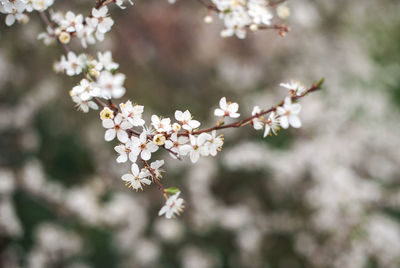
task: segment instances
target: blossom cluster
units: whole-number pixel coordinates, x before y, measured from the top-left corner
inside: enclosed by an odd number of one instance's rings
[[[226,97],[220,98],[219,107],[214,110],[214,114],[218,119],[215,128],[200,130],[201,123],[193,118],[189,110],[181,111],[176,109],[173,119],[153,114],[148,123],[143,119],[144,107],[129,100],[116,106],[106,104],[99,99],[109,100],[121,98],[126,90],[123,85],[126,76],[116,72],[120,64],[114,62],[110,51],[97,54],[97,59],[86,54],[77,55],[71,51],[59,61],[55,65],[56,70],[65,72],[68,76],[83,75],[84,77],[70,92],[71,98],[83,112],[87,112],[91,109],[98,109],[98,105],[104,106],[99,115],[103,126],[106,129],[104,139],[109,142],[116,139],[119,143],[114,148],[118,155],[116,162],[121,163],[129,162],[131,166],[130,171],[121,177],[127,186],[137,191],[155,182],[163,192],[167,199],[167,205],[159,212],[169,218],[183,210],[183,199],[179,198],[179,189],[164,189],[160,182],[164,160],[156,160],[152,162],[152,155],[162,148],[168,151],[171,157],[175,159],[189,158],[195,164],[201,157],[216,156],[224,144],[223,135],[218,134],[217,130],[225,124],[225,120],[240,118],[239,103],[227,101]],[[252,116],[242,121],[233,123],[232,127],[240,127],[246,123],[252,124],[255,130],[264,129],[264,137],[272,133],[276,135],[280,127],[286,129],[290,126],[297,128],[302,126],[299,117],[301,107],[299,103],[293,103],[291,98],[304,96],[308,90],[299,82],[293,81],[289,83],[282,83],[282,87],[289,89],[289,94],[281,104],[271,110],[264,111],[258,106],[253,107]],[[168,193],[174,195],[168,197]]]
[[[208,6],[209,10],[213,10],[217,12],[219,17],[223,22],[225,27],[220,33],[222,37],[228,37],[236,35],[238,38],[243,39],[246,37],[247,29],[254,31],[267,28],[272,26],[272,21],[274,17],[273,8],[276,5],[272,5],[269,0],[211,0],[212,4]],[[284,4],[276,6],[276,12],[279,18],[286,19],[290,14],[290,9]],[[203,19],[207,23],[212,23],[213,19],[209,14]]]
[[[137,191],[153,183],[157,184],[166,200],[165,206],[158,213],[169,218],[183,211],[184,201],[180,196],[180,190],[173,187],[165,189],[160,182],[164,159],[152,161],[152,155],[162,147],[175,159],[189,158],[195,164],[201,157],[214,156],[221,150],[224,143],[223,135],[216,132],[222,129],[232,127],[240,127],[250,124],[257,130],[264,129],[264,137],[272,133],[276,134],[280,127],[286,129],[290,126],[297,128],[302,126],[298,115],[301,109],[300,104],[292,102],[308,93],[308,89],[298,82],[292,82],[280,85],[290,90],[283,103],[264,111],[257,106],[253,108],[252,115],[245,119],[229,124],[224,121],[240,118],[239,104],[230,102],[224,97],[220,99],[219,106],[213,113],[218,119],[216,126],[206,129],[200,129],[201,123],[194,119],[189,110],[181,111],[176,109],[173,119],[153,114],[147,124],[143,118],[144,106],[128,101],[115,106],[112,100],[121,98],[126,92],[124,85],[125,75],[116,72],[120,64],[113,61],[111,52],[98,53],[96,58],[84,53],[77,55],[67,47],[72,37],[77,37],[85,48],[90,44],[104,40],[104,35],[111,30],[114,22],[108,15],[108,3],[114,3],[123,9],[124,0],[112,1],[98,0],[90,15],[84,18],[83,14],[76,14],[71,11],[64,13],[50,11],[50,21],[44,11],[53,1],[40,1],[41,7],[34,5],[37,1],[20,0],[10,1],[0,0],[2,9],[10,13],[19,10],[36,10],[41,11],[41,16],[47,27],[47,32],[38,35],[47,44],[56,39],[62,44],[66,53],[53,67],[58,72],[63,72],[69,76],[81,76],[80,82],[70,90],[70,96],[80,111],[87,112],[91,109],[97,110],[101,106],[100,118],[105,129],[105,140],[109,142],[117,139],[119,144],[113,148],[118,154],[116,161],[120,163],[130,162],[130,171],[121,177],[127,186]],[[258,25],[270,25],[273,16],[270,10],[270,3],[264,0],[242,0],[238,1],[224,0],[212,0],[226,26],[222,36],[230,36],[234,34],[243,39],[246,34],[245,28],[258,29]]]
[[[49,43],[56,38],[63,44],[68,44],[72,37],[77,37],[80,41],[82,46],[85,48],[90,44],[91,45],[96,43],[96,41],[103,41],[106,33],[110,31],[114,23],[113,19],[108,16],[108,6],[104,6],[98,9],[93,8],[90,16],[84,18],[83,14],[76,14],[70,11],[64,14],[60,12],[52,12],[50,19],[52,22],[56,23],[57,27],[47,27],[47,32],[40,34],[39,38],[44,40],[45,43]]]
[[[98,106],[94,100],[94,98],[117,99],[123,96],[126,90],[123,85],[125,80],[125,75],[120,73],[115,73],[119,66],[117,63],[113,62],[112,55],[110,51],[103,52],[105,53],[98,52],[97,59],[90,57],[86,54],[77,55],[73,52],[69,52],[66,56],[62,56],[60,61],[56,63],[54,67],[56,71],[64,72],[69,76],[84,74],[85,78],[82,79],[79,84],[70,91],[70,95],[80,110],[88,112],[90,108],[97,110]]]
[[[54,3],[54,0],[0,0],[0,13],[7,14],[5,21],[6,25],[10,26],[14,24],[16,21],[21,23],[25,23],[29,21],[29,17],[28,17],[27,13],[34,11],[44,11]]]

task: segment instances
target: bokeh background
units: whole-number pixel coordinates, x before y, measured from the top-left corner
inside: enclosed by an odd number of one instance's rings
[[[149,187],[143,192],[134,192],[125,187],[120,178],[129,168],[116,164],[113,144],[106,143],[97,111],[85,114],[75,110],[67,92],[79,81],[52,72],[52,63],[60,58],[62,51],[57,45],[46,47],[36,39],[43,26],[34,13],[28,25],[0,26],[0,267],[65,267],[69,268],[106,267],[260,267],[283,268],[309,267],[392,268],[400,267],[400,6],[399,0],[288,0],[293,15],[287,20],[292,30],[284,39],[271,31],[260,31],[243,40],[219,38],[222,26],[216,17],[210,26],[202,23],[207,11],[196,1],[178,1],[174,6],[163,0],[139,1],[124,11],[114,8],[111,13],[117,24],[101,45],[89,48],[89,52],[110,50],[126,76],[127,98],[144,105],[146,119],[154,113],[172,117],[175,110],[188,108],[206,126],[216,123],[211,113],[222,96],[240,103],[240,113],[249,114],[253,106],[269,107],[285,97],[286,91],[278,86],[280,82],[299,79],[308,84],[325,76],[324,89],[302,100],[303,128],[280,131],[278,136],[262,139],[262,133],[249,128],[225,131],[225,149],[215,158],[207,158],[194,165],[187,161],[176,161],[159,151],[154,159],[167,158],[164,184],[181,188],[187,207],[181,217],[169,221],[156,215],[164,201],[155,187]],[[94,1],[56,1],[54,9],[88,13]]]

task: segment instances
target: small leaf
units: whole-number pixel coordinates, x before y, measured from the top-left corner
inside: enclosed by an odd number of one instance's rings
[[[175,194],[181,191],[179,190],[181,189],[179,189],[175,187],[170,187],[166,189],[165,188],[164,192],[170,194]]]
[[[318,88],[321,87],[325,80],[325,78],[321,78],[316,84],[316,85]]]

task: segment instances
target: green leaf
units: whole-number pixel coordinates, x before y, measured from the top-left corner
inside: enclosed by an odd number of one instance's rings
[[[165,188],[165,193],[171,194],[175,194],[181,191],[179,190],[181,189],[174,187],[170,187],[166,189]]]

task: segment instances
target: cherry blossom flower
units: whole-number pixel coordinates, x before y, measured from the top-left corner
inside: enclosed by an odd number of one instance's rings
[[[99,76],[97,80],[97,85],[100,90],[99,96],[106,99],[117,98],[115,99],[120,98],[125,94],[126,90],[123,86],[125,79],[125,75],[120,73],[114,75],[107,71],[102,71]]]
[[[127,142],[114,147],[114,149],[119,155],[117,159],[115,160],[119,163],[123,163],[127,162],[128,158],[132,163],[135,163],[137,161],[138,151],[136,150],[132,150],[132,142],[133,141],[129,140]]]
[[[181,150],[181,145],[182,145],[186,144],[189,140],[189,138],[185,136],[178,136],[178,133],[174,132],[170,137],[165,143],[165,148],[170,150],[172,152],[179,155],[183,155],[183,153]],[[177,158],[176,155],[172,154],[170,154],[172,157],[176,159]]]
[[[297,81],[293,80],[288,83],[281,83],[280,86],[285,88],[289,89],[292,95],[296,95],[299,96],[303,94],[304,94],[307,89],[300,81]]]
[[[124,117],[125,118],[134,126],[142,126],[146,123],[145,122],[142,118],[142,114],[144,110],[144,106],[138,105],[133,105],[131,101],[127,101],[126,103],[121,103],[120,106],[121,112]]]
[[[31,0],[32,5],[33,9],[40,11],[44,11],[45,10],[54,3],[54,0]]]
[[[140,158],[147,161],[151,158],[151,154],[157,151],[159,147],[153,142],[147,140],[147,132],[143,131],[140,135],[139,137],[132,137],[131,139],[132,143],[132,147],[131,149],[133,153],[139,155],[140,152]]]
[[[70,95],[73,101],[77,104],[78,108],[84,112],[88,112],[90,107],[91,108],[97,110],[98,108],[97,104],[93,101],[92,100],[93,88],[93,84],[91,83],[86,79],[81,79],[80,84],[76,86],[70,91]]]
[[[93,83],[90,82],[86,79],[82,79],[80,82],[80,84],[74,87],[73,87],[72,91],[74,95],[79,95],[80,98],[85,101],[91,99],[93,95]]]
[[[265,124],[264,137],[264,138],[272,132],[275,136],[277,133],[277,132],[280,128],[280,121],[276,114],[273,112],[271,112]]]
[[[105,33],[111,30],[112,25],[113,27],[114,21],[109,17],[107,17],[108,10],[107,6],[104,6],[99,9],[92,8],[92,18],[89,18],[87,21],[91,26],[96,28],[96,36],[99,41],[103,41]]]
[[[83,17],[81,14],[75,15],[73,12],[69,11],[66,14],[64,19],[60,21],[60,26],[64,28],[68,32],[77,32],[83,29]]]
[[[165,171],[160,168],[164,165],[164,160],[157,160],[153,162],[150,165],[150,167],[156,175],[157,178],[161,178],[162,177],[161,172],[163,172]]]
[[[297,128],[301,127],[301,123],[300,119],[298,115],[300,113],[301,109],[301,105],[297,103],[293,104],[292,105],[292,101],[290,97],[286,97],[284,101],[284,103],[283,107],[279,106],[278,108],[277,106],[277,113],[279,116],[280,122],[280,126],[281,124],[282,128],[287,129],[290,125],[295,128]]]
[[[83,48],[87,48],[88,44],[92,44],[91,45],[96,43],[96,38],[95,40],[94,33],[95,29],[89,25],[84,25],[84,26],[81,30],[77,31],[77,36],[80,40]]]
[[[81,73],[85,65],[85,56],[82,54],[78,56],[73,52],[69,52],[65,58],[64,54],[61,58],[61,64],[60,62],[61,67],[66,73],[68,76],[72,76],[77,75]]]
[[[259,130],[263,128],[264,124],[261,118],[264,118],[262,117],[257,117],[252,120],[252,123],[255,130]],[[257,114],[260,114],[262,111],[259,106],[256,106],[253,108],[252,115],[253,116]]]
[[[177,110],[175,113],[175,117],[177,121],[181,122],[182,126],[182,128],[190,132],[194,129],[198,128],[200,126],[200,122],[196,120],[193,120],[190,112],[187,110],[184,112]]]
[[[171,122],[170,118],[161,118],[156,115],[152,115],[151,119],[152,123],[151,123],[155,130],[160,133],[163,132],[170,132],[172,129]]]
[[[132,188],[138,191],[139,189],[143,190],[143,189],[142,185],[147,184],[145,185],[149,185],[151,184],[151,180],[147,178],[150,176],[150,172],[146,169],[139,170],[139,168],[137,164],[132,164],[131,169],[131,173],[126,174],[122,176],[122,180],[125,181],[127,186]]]
[[[222,97],[219,102],[220,108],[215,109],[214,114],[215,116],[226,117],[237,118],[241,115],[238,113],[237,112],[239,108],[239,105],[236,103],[227,102],[225,97]]]
[[[273,18],[273,14],[270,11],[267,6],[267,2],[264,0],[249,0],[247,4],[249,17],[250,16],[252,19],[253,23],[258,24],[270,25],[271,23],[271,19]]]
[[[221,151],[223,144],[223,139],[222,135],[216,136],[216,132],[215,130],[211,132],[211,138],[207,143],[209,154],[213,156],[216,156],[218,151]]]
[[[112,55],[110,51],[103,52],[105,53],[98,52],[98,65],[100,65],[96,67],[101,70],[103,69],[103,68],[109,71],[118,69],[119,65],[118,63],[113,62]]]
[[[127,8],[123,6],[124,2],[124,0],[116,0],[115,3],[119,8],[123,9]],[[130,0],[126,0],[132,5],[134,5],[134,3]]]
[[[181,198],[179,198],[180,192],[178,192],[172,196],[170,196],[167,200],[165,204],[161,209],[158,214],[160,216],[164,215],[165,213],[165,217],[168,219],[171,219],[174,215],[174,214],[178,215],[183,211],[184,205],[183,206],[184,200]]]
[[[106,119],[102,121],[102,126],[108,130],[105,133],[105,139],[106,141],[110,141],[114,139],[117,135],[117,138],[120,142],[125,143],[127,142],[129,138],[128,133],[125,131],[133,127],[128,121],[124,120],[121,114],[117,114],[114,119],[114,120],[110,119]]]
[[[206,133],[201,133],[199,136],[189,135],[190,141],[190,145],[184,145],[181,147],[181,151],[182,155],[186,155],[189,154],[191,162],[195,163],[199,160],[200,156],[205,156],[209,155],[209,151],[207,146],[204,144],[212,138],[210,134]]]

